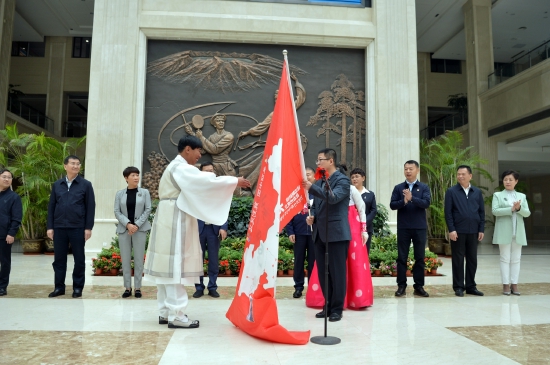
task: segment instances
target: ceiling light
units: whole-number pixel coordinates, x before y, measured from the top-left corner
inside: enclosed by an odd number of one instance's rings
[[[86,40],[86,43],[89,43],[89,40]]]
[[[439,15],[439,13],[434,16],[436,17],[440,16]]]
[[[517,29],[520,30],[525,30],[528,28],[524,26],[521,27]]]

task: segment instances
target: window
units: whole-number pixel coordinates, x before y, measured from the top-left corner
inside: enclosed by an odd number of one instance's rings
[[[13,41],[12,46],[11,56],[16,57],[45,57],[45,42],[27,42]]]
[[[431,58],[431,73],[444,73],[461,74],[461,61],[459,60],[438,59],[434,59],[432,53]]]
[[[73,40],[73,48],[72,57],[75,58],[90,58],[91,55],[92,39],[91,37],[74,37]]]

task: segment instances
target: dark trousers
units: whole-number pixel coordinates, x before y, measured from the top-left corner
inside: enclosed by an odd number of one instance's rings
[[[208,268],[207,272],[209,279],[208,290],[216,290],[218,287],[216,283],[219,271],[219,254],[220,242],[218,236],[214,232],[213,225],[205,225],[201,234],[200,235],[200,242],[203,253],[203,260],[204,262],[205,252],[208,251]],[[200,284],[195,284],[196,290],[204,290],[205,288],[203,281],[203,275],[200,278]]]
[[[366,243],[367,252],[370,256],[370,250],[371,244],[373,233],[374,232],[368,232],[369,237]]]
[[[307,268],[308,272],[308,282],[312,271],[315,259],[314,247],[312,237],[311,235],[295,235],[294,252],[294,273],[293,278],[295,283],[294,288],[303,290],[304,288],[305,277],[304,272],[304,263],[307,253],[307,260],[308,264]]]
[[[11,251],[13,244],[7,244],[6,240],[4,239],[0,241],[0,289],[6,289],[9,283],[9,277],[11,269]]]
[[[476,288],[475,277],[477,266],[477,257],[478,233],[471,234],[459,233],[457,241],[451,241],[452,257],[453,289],[455,291],[460,288],[464,290],[470,290]],[[466,259],[466,269],[465,282],[464,280],[464,259]]]
[[[323,294],[326,294],[325,285],[327,285],[328,293],[325,299],[328,304],[328,314],[333,313],[342,314],[346,290],[346,262],[348,254],[349,241],[343,241],[329,242],[328,246],[329,264],[328,283],[325,282],[325,243],[320,240],[318,235],[315,242],[315,255],[318,271],[319,280]]]
[[[65,290],[65,280],[67,268],[67,258],[70,242],[74,259],[74,267],[72,275],[73,283],[73,289],[83,289],[85,282],[85,271],[86,267],[85,260],[85,234],[83,228],[70,229],[62,228],[54,228],[54,261],[52,265],[55,273],[55,288]]]
[[[397,230],[398,249],[397,268],[397,282],[398,286],[407,286],[407,279],[406,275],[408,255],[411,241],[413,242],[414,258],[415,262],[412,270],[414,282],[415,282],[414,287],[424,286],[424,275],[425,263],[424,263],[427,234],[426,229],[398,229]]]

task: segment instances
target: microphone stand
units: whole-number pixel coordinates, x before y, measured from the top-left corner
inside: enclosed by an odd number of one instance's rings
[[[328,241],[328,218],[329,196],[334,196],[334,194],[327,179],[325,170],[321,170],[322,174],[322,179],[325,184],[326,198],[326,204],[325,229],[325,280],[324,296],[325,300],[324,313],[325,313],[324,320],[324,336],[315,336],[310,339],[311,342],[316,344],[323,345],[334,345],[340,343],[341,339],[337,337],[327,335],[328,323],[328,296],[329,274],[329,264]]]

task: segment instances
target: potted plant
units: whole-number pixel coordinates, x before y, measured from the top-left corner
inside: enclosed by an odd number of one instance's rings
[[[19,134],[16,124],[6,126],[6,128],[0,131],[0,148],[4,156],[5,164],[13,173],[17,181],[16,192],[21,196],[23,208],[23,217],[18,235],[22,240],[23,251],[27,253],[32,252],[36,253],[42,251],[42,242],[46,232],[49,197],[53,183],[65,174],[62,161],[68,155],[73,154],[84,139],[69,139],[64,142],[60,142],[54,138],[48,137],[43,134]],[[53,247],[53,242],[49,248]]]
[[[421,171],[430,189],[431,197],[431,203],[428,209],[428,243],[431,251],[438,253],[443,253],[447,248],[443,245],[448,245],[448,233],[444,213],[444,197],[446,192],[449,188],[457,183],[456,178],[456,174],[458,166],[463,165],[468,165],[482,176],[490,181],[494,181],[491,176],[486,170],[478,166],[488,163],[476,153],[472,151],[472,146],[464,148],[462,134],[457,131],[448,131],[443,135],[430,140],[422,140],[420,148]],[[481,185],[480,189],[485,189]]]
[[[228,260],[220,260],[219,263],[220,273],[227,275],[231,275],[231,271],[229,269],[229,264]]]
[[[294,274],[294,259],[292,256],[287,262],[287,271],[289,276],[293,276]]]
[[[277,276],[282,277],[284,274],[285,264],[283,260],[279,259],[278,261],[277,268]]]

